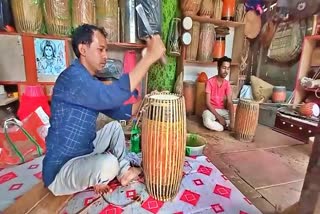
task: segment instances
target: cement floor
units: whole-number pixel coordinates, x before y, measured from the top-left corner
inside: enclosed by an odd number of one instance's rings
[[[306,144],[272,130],[269,127],[258,125],[253,143],[243,143],[235,139],[229,131],[221,132],[216,132],[206,129],[199,118],[193,116],[188,118],[187,125],[187,129],[189,133],[196,133],[206,138],[208,143],[204,152],[219,170],[226,175],[243,194],[262,212],[267,214],[272,213],[277,213],[289,207],[299,200],[300,195],[310,155],[312,148],[312,144]]]

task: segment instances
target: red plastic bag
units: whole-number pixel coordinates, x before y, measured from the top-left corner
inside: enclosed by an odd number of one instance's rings
[[[39,108],[24,120],[22,122],[18,120],[14,119],[9,119],[5,121],[3,130],[0,133],[0,167],[5,167],[7,166],[20,164],[31,160],[44,154],[46,149],[45,146],[45,137],[47,133],[48,127],[48,118],[45,118],[46,114],[43,112],[42,108]]]
[[[37,109],[38,107],[42,107],[46,114],[50,116],[50,107],[48,102],[48,98],[46,96],[42,96],[34,97],[28,96],[23,94],[21,97],[20,104],[17,114],[20,120],[22,120],[24,119]]]

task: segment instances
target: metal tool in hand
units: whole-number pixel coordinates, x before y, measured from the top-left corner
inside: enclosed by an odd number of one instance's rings
[[[144,25],[150,37],[153,35],[154,35],[154,33],[146,16],[143,6],[140,4],[136,6],[136,10]],[[165,55],[160,58],[160,61],[163,66],[164,65],[168,62],[166,62],[166,57]]]

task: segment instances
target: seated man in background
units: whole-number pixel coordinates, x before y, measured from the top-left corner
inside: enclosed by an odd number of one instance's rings
[[[206,84],[206,103],[207,109],[202,113],[203,121],[204,126],[211,130],[218,131],[222,131],[226,128],[233,129],[234,111],[232,100],[232,92],[231,87],[229,81],[225,79],[229,73],[231,64],[231,59],[225,56],[218,60],[218,75],[215,76],[209,79]]]
[[[43,161],[43,180],[46,187],[55,195],[70,195],[84,190],[91,187],[98,193],[102,194],[110,190],[108,183],[116,177],[123,186],[127,185],[130,181],[136,178],[141,172],[140,168],[132,167],[126,157],[126,150],[124,134],[121,126],[118,122],[114,121],[106,125],[96,133],[96,120],[100,112],[114,119],[121,120],[129,119],[136,110],[133,105],[124,105],[125,101],[131,97],[152,64],[156,62],[166,52],[160,36],[154,36],[147,41],[147,54],[137,64],[131,73],[122,75],[120,79],[108,85],[98,80],[95,76],[99,70],[104,68],[107,58],[107,42],[105,30],[92,25],[85,24],[75,29],[72,39],[72,46],[77,58],[69,67],[60,74],[54,86],[51,105],[51,111],[50,126],[46,140],[47,151]]]

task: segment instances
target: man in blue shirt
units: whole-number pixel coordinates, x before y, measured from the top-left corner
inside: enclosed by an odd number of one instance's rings
[[[166,52],[160,36],[154,36],[147,41],[147,53],[138,63],[130,74],[124,74],[119,80],[107,85],[95,78],[95,74],[105,66],[107,57],[107,42],[104,30],[95,26],[86,24],[77,28],[72,37],[72,47],[77,59],[64,71],[60,74],[54,86],[51,105],[51,111],[50,126],[46,140],[47,151],[43,163],[43,180],[45,185],[55,195],[69,195],[93,187],[96,193],[103,193],[109,191],[108,183],[116,177],[122,185],[126,185],[141,173],[140,169],[131,166],[126,158],[124,134],[119,123],[115,122],[110,123],[96,133],[96,121],[99,111],[115,119],[129,119],[134,110],[132,105],[123,106],[124,102],[134,94],[135,89],[148,71],[151,65],[157,61]]]

